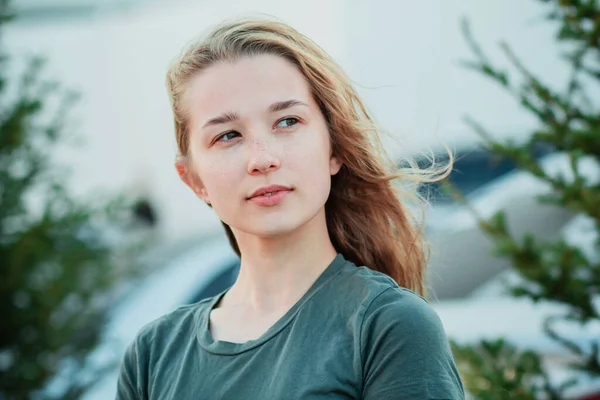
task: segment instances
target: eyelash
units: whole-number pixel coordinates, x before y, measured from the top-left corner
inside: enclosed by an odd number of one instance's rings
[[[290,129],[292,128],[300,122],[300,119],[295,117],[287,117],[278,121],[276,125],[277,125],[284,121],[293,120],[296,122],[290,126],[282,128],[280,129]],[[239,134],[239,132],[232,130],[231,131],[225,132],[217,137],[215,141],[216,142],[229,142],[233,140],[234,139],[226,140],[222,140],[226,135],[230,134],[235,133]]]

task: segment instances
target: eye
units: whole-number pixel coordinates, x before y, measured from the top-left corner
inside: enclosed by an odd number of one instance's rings
[[[287,129],[285,128],[290,128],[297,124],[299,121],[298,119],[293,117],[289,117],[281,120],[276,124],[277,128],[282,128]]]
[[[226,132],[217,137],[216,141],[219,142],[228,142],[232,140],[237,136],[239,136],[239,133],[235,131],[228,131],[230,132]]]

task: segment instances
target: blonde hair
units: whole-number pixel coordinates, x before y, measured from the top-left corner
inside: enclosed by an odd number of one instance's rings
[[[219,25],[202,40],[192,43],[168,69],[166,83],[174,116],[175,133],[180,157],[184,162],[189,159],[188,118],[183,99],[190,78],[218,61],[234,61],[242,57],[267,54],[283,57],[295,65],[304,76],[328,124],[333,155],[342,163],[342,168],[332,179],[330,195],[325,205],[326,221],[331,240],[336,250],[357,265],[363,265],[390,276],[401,286],[424,295],[424,272],[429,254],[423,229],[400,199],[422,205],[423,199],[417,194],[417,185],[423,182],[433,182],[444,178],[450,173],[450,166],[441,170],[419,169],[414,162],[403,160],[406,167],[398,168],[389,158],[383,149],[376,127],[366,108],[344,72],[325,51],[309,39],[285,23],[269,19],[244,18]],[[223,223],[232,248],[240,255],[236,240],[229,226]],[[395,181],[403,184],[394,186]]]

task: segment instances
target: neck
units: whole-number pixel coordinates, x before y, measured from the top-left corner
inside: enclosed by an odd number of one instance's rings
[[[287,234],[274,237],[261,237],[234,230],[235,237],[242,255],[240,271],[238,279],[222,301],[233,305],[243,304],[259,311],[272,311],[279,308],[288,308],[299,300],[331,262],[337,254],[331,242],[327,229],[324,210],[304,225]]]

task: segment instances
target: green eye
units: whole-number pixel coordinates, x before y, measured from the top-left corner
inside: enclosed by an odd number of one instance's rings
[[[286,118],[278,122],[277,127],[280,128],[289,128],[293,126],[298,123],[298,119],[297,118],[289,117],[291,118]]]
[[[226,142],[233,140],[239,133],[235,131],[230,131],[224,133],[217,138],[217,141]]]

